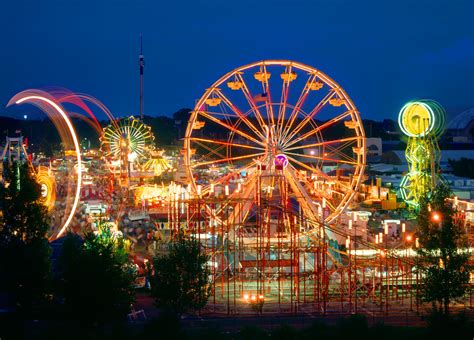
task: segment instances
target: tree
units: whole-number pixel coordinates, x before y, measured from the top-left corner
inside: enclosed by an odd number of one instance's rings
[[[0,289],[8,294],[11,299],[11,303],[21,312],[27,314],[33,311],[33,309],[46,301],[50,286],[51,262],[50,258],[51,250],[46,235],[49,228],[46,208],[38,201],[40,197],[40,188],[34,179],[27,164],[14,163],[11,167],[5,161],[3,175],[4,181],[0,187]]]
[[[205,305],[210,295],[211,287],[209,280],[210,274],[210,270],[207,265],[209,258],[205,253],[199,241],[194,238],[186,237],[183,232],[179,232],[176,237],[169,245],[169,250],[167,254],[162,256],[156,256],[153,261],[153,268],[154,272],[151,279],[152,296],[155,298],[157,306],[165,308],[174,313],[179,314],[191,310],[201,310]]]
[[[59,260],[60,273],[59,280],[60,294],[63,298],[66,315],[87,325],[99,325],[109,321],[118,321],[123,320],[130,310],[135,298],[134,283],[136,276],[136,269],[129,259],[129,243],[119,236],[113,234],[108,224],[101,222],[97,234],[91,233],[86,234],[83,241],[78,235],[68,234],[63,244]]]
[[[417,235],[419,239],[418,260],[418,267],[421,271],[423,283],[421,293],[424,300],[433,304],[434,311],[449,316],[450,303],[464,296],[468,288],[470,268],[467,238],[463,226],[463,220],[452,202],[448,200],[452,195],[450,189],[444,184],[439,184],[430,195],[423,198],[420,205],[420,211],[418,217],[418,227]]]
[[[474,178],[474,159],[469,159],[464,157],[458,160],[449,159],[448,162],[451,167],[453,171],[454,175],[462,177],[473,178]]]

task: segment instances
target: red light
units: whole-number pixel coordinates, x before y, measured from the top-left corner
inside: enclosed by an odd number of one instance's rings
[[[407,235],[406,237],[406,241],[409,242],[413,241],[412,240],[412,236],[411,235]]]
[[[432,221],[437,222],[441,221],[441,217],[439,213],[435,212],[432,215]]]

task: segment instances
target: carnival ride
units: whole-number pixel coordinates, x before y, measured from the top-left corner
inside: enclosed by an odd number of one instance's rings
[[[97,199],[83,211],[100,219],[109,217],[133,242],[147,237],[127,235],[130,231],[145,230],[144,217],[152,222],[163,241],[169,240],[182,230],[198,239],[210,257],[212,295],[207,307],[215,312],[234,313],[248,312],[250,306],[260,306],[260,311],[279,312],[326,312],[332,308],[347,312],[357,312],[359,306],[377,305],[380,311],[388,311],[389,306],[407,304],[418,309],[419,275],[413,260],[416,238],[402,224],[401,241],[391,239],[388,223],[374,234],[358,222],[371,212],[357,212],[357,192],[364,178],[365,160],[365,134],[358,111],[346,92],[324,73],[312,67],[292,61],[275,60],[257,62],[237,68],[217,80],[198,101],[190,116],[181,153],[174,161],[179,165],[182,160],[187,178],[178,177],[178,182],[156,183],[155,178],[172,166],[163,152],[155,149],[151,128],[133,117],[116,120],[102,103],[86,95],[63,94],[59,99],[41,91],[29,90],[16,95],[10,103],[30,102],[40,107],[55,124],[65,147],[62,176],[48,167],[36,167],[45,205],[52,206],[59,185],[64,186],[65,217],[50,239],[59,237],[76,222],[72,218],[78,205],[82,175],[85,171],[75,131],[63,105],[72,104],[80,107],[91,116],[87,120],[100,135],[101,153],[84,177],[85,187],[111,188],[109,206]],[[413,150],[421,144],[429,152],[434,152],[433,135],[439,133],[442,125],[438,123],[437,109],[432,102],[419,101],[403,108],[400,118],[402,130],[413,140]],[[102,129],[84,101],[92,102],[110,117],[110,125]],[[27,158],[22,141],[17,152]],[[116,174],[120,174],[119,185],[115,186]],[[422,164],[413,167],[426,168],[426,159]]]
[[[164,172],[173,169],[170,163],[164,156],[164,150],[151,150],[149,154],[149,158],[145,163],[143,167],[145,171],[151,172],[155,176],[161,176]]]
[[[315,220],[323,219],[329,224],[347,207],[356,192],[362,178],[365,165],[365,137],[358,111],[343,89],[329,77],[317,69],[292,61],[263,61],[240,67],[228,73],[213,84],[198,101],[191,115],[185,137],[185,164],[193,192],[200,195],[213,195],[217,187],[227,187],[229,198],[249,201],[242,211],[235,211],[231,218],[238,224],[245,222],[256,201],[256,191],[264,191],[266,199],[283,195],[295,199],[308,216]],[[209,175],[203,167],[218,167],[216,176]],[[326,209],[324,218],[316,206]],[[274,101],[272,96],[280,96]],[[289,186],[288,192],[283,186]]]
[[[213,84],[198,101],[190,117],[184,141],[184,160],[189,182],[187,187],[177,186],[170,194],[170,225],[177,230],[183,228],[201,240],[211,256],[210,264],[214,283],[213,306],[226,305],[228,310],[239,308],[246,296],[264,296],[266,303],[276,303],[280,309],[285,305],[292,309],[302,302],[318,303],[327,302],[331,291],[346,297],[363,288],[368,295],[367,277],[355,284],[357,274],[349,252],[358,238],[355,232],[343,230],[337,222],[339,216],[351,203],[363,178],[365,163],[365,136],[358,111],[345,91],[324,73],[314,68],[296,62],[275,60],[258,62],[238,68],[228,73]],[[383,279],[379,271],[378,285]],[[280,98],[272,101],[272,95]]]
[[[126,118],[120,119],[110,124],[104,128],[103,133],[100,139],[101,143],[101,150],[105,159],[109,161],[113,170],[112,171],[118,170],[122,178],[128,179],[124,184],[127,185],[135,166],[141,167],[142,163],[146,162],[154,148],[154,137],[150,127],[139,120],[131,116]]]
[[[439,173],[439,164],[440,152],[437,140],[441,133],[444,127],[445,112],[439,103],[432,100],[419,100],[407,103],[400,111],[398,119],[399,125],[403,133],[408,136],[407,147],[405,154],[408,164],[408,173],[404,176],[400,185],[400,192],[402,197],[408,205],[416,209],[419,205],[420,200],[424,195],[435,187],[437,182],[441,180]]]
[[[36,169],[32,166],[31,161],[27,155],[22,139],[16,142],[18,150],[23,150],[25,161],[28,163],[38,180],[42,190],[41,194],[43,203],[47,204],[50,211],[55,205],[60,212],[56,224],[52,229],[50,239],[54,239],[64,234],[73,219],[75,213],[79,203],[82,178],[82,165],[80,149],[77,135],[68,114],[59,101],[50,94],[46,92],[38,90],[26,90],[19,93],[12,98],[7,105],[20,104],[28,103],[37,107],[46,114],[55,126],[59,134],[66,154],[69,154],[75,161],[65,156],[65,172],[61,177],[61,184],[66,188],[60,203],[52,189],[57,181],[53,176],[42,168]]]

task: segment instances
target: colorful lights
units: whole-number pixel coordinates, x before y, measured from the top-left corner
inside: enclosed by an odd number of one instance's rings
[[[279,154],[275,156],[275,158],[274,163],[276,167],[281,167],[282,169],[286,168],[289,162],[287,157],[283,154]]]
[[[63,108],[52,99],[48,98],[46,93],[43,95],[28,95],[31,93],[37,93],[34,91],[28,91],[28,90],[20,93],[13,97],[9,104],[13,101],[17,104],[30,103],[37,105],[54,121],[58,116],[63,120],[67,127],[69,135],[72,139],[74,146],[77,165],[77,178],[75,194],[72,206],[69,212],[69,214],[66,220],[55,237],[56,238],[60,237],[66,230],[73,218],[79,202],[82,182],[82,164],[80,147],[76,133],[71,121]],[[46,103],[46,107],[42,105]]]
[[[233,182],[229,186],[229,197],[260,204],[256,198],[257,190],[256,170],[260,176],[283,176],[288,184],[288,192],[277,188],[273,191],[266,191],[266,195],[283,192],[296,198],[308,218],[321,220],[321,214],[326,222],[332,222],[348,206],[361,182],[365,166],[365,135],[357,109],[343,89],[330,78],[319,70],[297,62],[285,60],[266,60],[244,65],[226,74],[209,86],[192,111],[185,134],[184,143],[184,165],[194,193],[200,184],[204,195],[214,192],[212,184]],[[235,211],[230,217],[231,223],[242,223],[252,215],[249,210],[255,208],[250,204],[245,204],[240,211]],[[317,123],[316,114],[325,108],[331,111],[330,118],[323,124]],[[336,133],[331,140],[323,140],[327,132],[335,130],[337,125],[345,129],[344,135]],[[210,180],[205,168],[213,165],[218,169]],[[354,176],[340,176],[342,170],[335,173],[334,168],[340,168]],[[284,93],[281,101],[271,97],[272,93]],[[304,88],[293,88],[298,81],[306,82]],[[198,130],[195,125],[199,123],[209,128]],[[211,131],[214,126],[219,128],[219,135]],[[219,106],[210,99],[220,98]],[[239,174],[243,171],[251,175],[243,177]],[[319,208],[323,199],[324,206]],[[261,188],[268,188],[266,183]],[[322,208],[323,214],[317,212]],[[317,93],[312,90],[322,90]],[[315,180],[312,175],[318,176]]]
[[[401,110],[398,117],[398,123],[404,134],[411,137],[421,137],[432,131],[436,120],[434,113],[430,106],[425,103],[420,101],[421,102],[410,102],[405,105]]]
[[[154,138],[150,127],[134,117],[129,117],[115,122],[104,128],[102,137],[101,138],[101,147],[105,157],[109,157],[115,160],[130,160],[135,161],[137,158],[145,156],[147,152],[152,150]]]
[[[428,191],[435,186],[439,178],[437,173],[439,157],[439,149],[436,138],[441,133],[444,123],[444,110],[437,102],[430,100],[420,100],[407,103],[401,110],[398,117],[399,126],[403,133],[409,137],[405,154],[408,164],[408,172],[402,179],[400,186],[400,194],[403,200],[410,206],[417,209],[421,198]]]
[[[265,298],[263,294],[254,294],[244,293],[243,296],[243,300],[247,302],[248,303],[253,303],[262,302],[266,299]]]
[[[46,206],[48,210],[51,210],[54,206],[56,196],[55,193],[55,180],[48,168],[41,166],[39,166],[36,172],[36,182],[40,185],[41,189],[41,199],[42,204]]]

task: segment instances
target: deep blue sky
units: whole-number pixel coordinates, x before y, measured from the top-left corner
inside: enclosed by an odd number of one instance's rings
[[[293,59],[321,69],[343,86],[355,102],[363,118],[395,118],[400,108],[406,101],[416,98],[433,98],[453,113],[474,105],[474,0],[386,0],[382,1],[342,0],[278,0],[274,1],[252,0],[166,1],[121,0],[111,1],[89,0],[5,0],[0,2],[0,106],[4,106],[10,97],[22,89],[49,86],[60,86],[92,95],[103,101],[116,116],[138,112],[138,67],[139,33],[143,32],[145,55],[145,113],[149,115],[169,115],[180,108],[193,106],[194,102],[213,81],[228,71],[240,65],[262,59]]]

